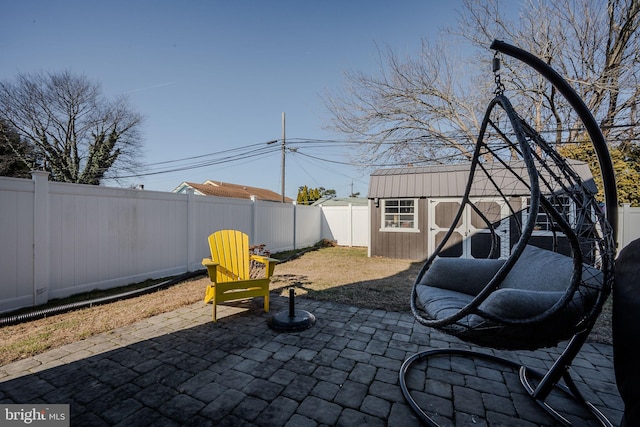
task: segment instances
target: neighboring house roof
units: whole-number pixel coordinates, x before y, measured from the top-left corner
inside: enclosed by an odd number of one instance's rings
[[[373,172],[370,176],[370,181],[368,199],[385,198],[447,197],[458,197],[463,196],[469,176],[470,162],[466,164],[380,169]],[[508,191],[510,195],[527,195],[529,192],[522,182],[513,178],[513,174],[501,165],[497,165],[491,172],[492,179],[499,184],[502,190]],[[567,161],[594,193],[597,191],[587,163],[574,160]],[[475,179],[471,191],[471,195],[492,195],[486,193],[483,181]],[[527,176],[527,171],[523,162],[515,162],[509,165],[519,176]]]
[[[344,198],[322,198],[316,201],[311,204],[313,206],[321,205],[326,206],[347,206],[350,204],[353,206],[368,206],[368,198],[350,197],[346,197]]]
[[[282,202],[282,195],[267,189],[217,181],[208,180],[202,184],[188,182],[184,182],[173,190],[174,193],[185,193],[188,188],[193,188],[195,193],[200,195],[244,199],[249,199],[254,195],[258,200],[269,201]],[[293,200],[285,196],[285,202],[289,203]]]

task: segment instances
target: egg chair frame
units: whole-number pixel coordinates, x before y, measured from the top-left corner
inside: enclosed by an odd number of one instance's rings
[[[570,85],[550,66],[530,53],[496,39],[490,46],[494,51],[520,60],[545,77],[566,100],[580,119],[597,155],[604,191],[605,209],[595,200],[597,189],[575,162],[569,161],[518,115],[504,92],[495,63],[497,89],[483,120],[472,160],[466,189],[451,225],[423,266],[414,283],[411,298],[411,310],[418,322],[474,344],[495,349],[530,350],[554,346],[569,341],[548,372],[539,372],[514,361],[483,352],[449,348],[423,351],[406,359],[399,372],[401,390],[408,404],[424,423],[433,426],[439,425],[415,401],[407,385],[407,374],[418,361],[445,356],[460,356],[487,360],[518,369],[520,380],[527,393],[560,424],[571,425],[570,421],[546,401],[553,390],[558,390],[585,407],[603,426],[613,425],[600,411],[583,397],[570,374],[569,368],[591,331],[612,288],[614,272],[617,198],[613,168],[606,142],[592,114]],[[481,259],[451,258],[450,251],[464,243],[458,227],[465,216],[473,218],[486,246]],[[547,222],[545,233],[537,232],[541,217]],[[535,235],[546,234],[545,244]],[[535,270],[536,259],[544,268]]]

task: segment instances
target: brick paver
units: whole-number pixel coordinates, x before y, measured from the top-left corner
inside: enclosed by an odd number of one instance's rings
[[[469,348],[456,339],[417,324],[409,313],[388,312],[298,298],[295,304],[317,316],[316,325],[302,332],[281,333],[268,329],[268,315],[261,310],[259,300],[219,306],[219,322],[210,322],[210,307],[199,303],[7,365],[0,367],[0,403],[70,403],[72,426],[201,425],[309,426],[329,425],[348,426],[419,426],[419,422],[404,398],[399,386],[398,373],[404,360],[417,351],[440,347]],[[447,357],[418,362],[407,376],[413,397],[444,425],[554,425],[554,421],[529,398],[512,369],[469,358]],[[616,425],[622,413],[622,403],[615,384],[611,346],[588,343],[575,361],[573,369],[578,388]],[[538,369],[550,365],[560,350],[546,349],[533,352],[515,352],[511,357]],[[582,408],[570,407],[570,413],[583,425],[596,425]],[[287,309],[287,298],[272,297],[271,314]],[[574,405],[558,392],[561,405]]]

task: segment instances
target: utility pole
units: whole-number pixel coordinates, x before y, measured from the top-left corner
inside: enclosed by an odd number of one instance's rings
[[[285,201],[285,152],[286,148],[285,141],[285,112],[282,112],[282,159],[281,163],[282,163],[281,177],[282,185],[281,189],[282,197],[282,203],[286,202]]]

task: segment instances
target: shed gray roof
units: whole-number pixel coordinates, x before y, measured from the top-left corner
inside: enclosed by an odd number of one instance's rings
[[[368,199],[381,198],[451,197],[461,197],[464,193],[469,175],[470,162],[465,164],[380,169],[375,171],[370,175],[370,181]],[[497,165],[490,174],[492,178],[499,186],[501,190],[513,196],[529,194],[527,188],[506,169],[501,166]],[[569,160],[570,164],[582,179],[594,190],[595,186],[588,166],[585,162]],[[497,191],[488,192],[484,180],[476,179],[470,195],[483,196],[497,195]],[[509,165],[519,176],[526,176],[527,172],[523,162],[515,162]]]

